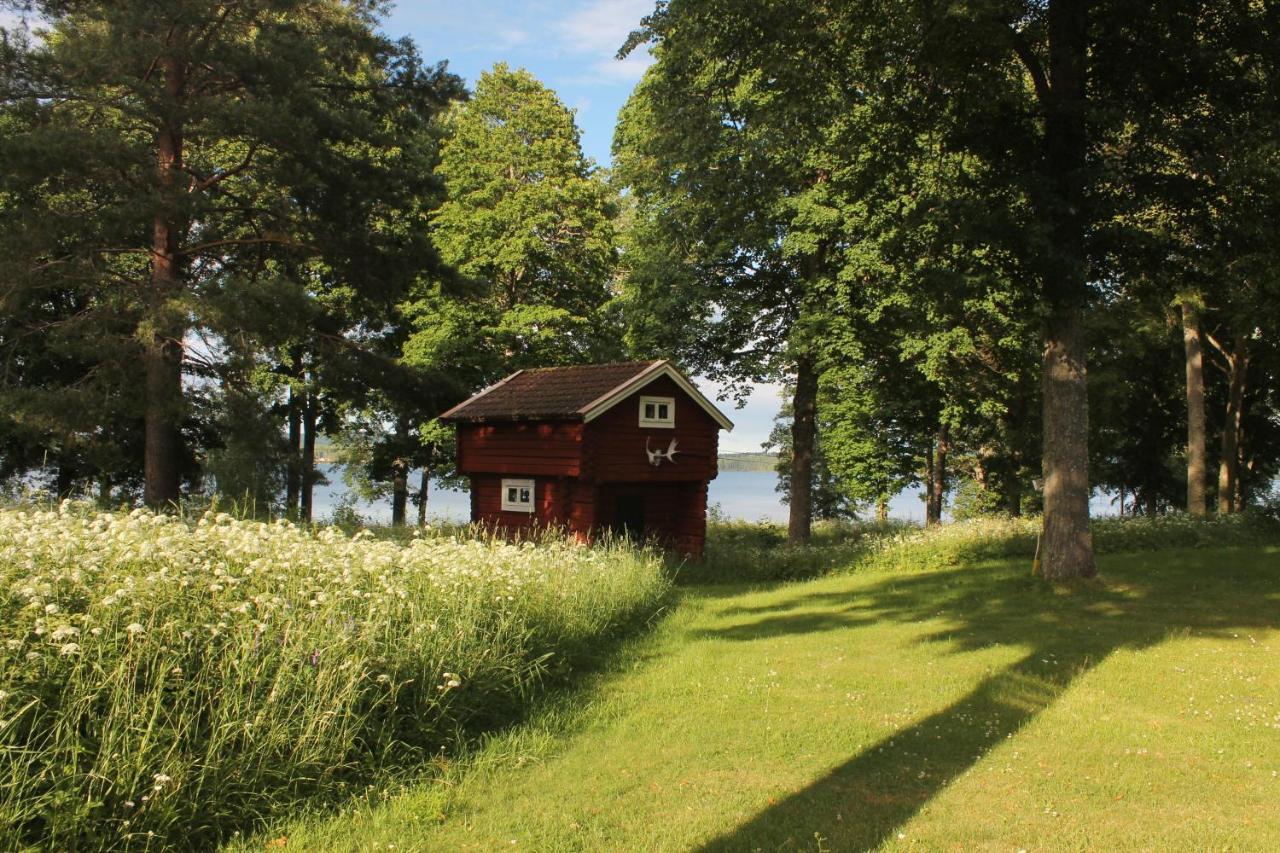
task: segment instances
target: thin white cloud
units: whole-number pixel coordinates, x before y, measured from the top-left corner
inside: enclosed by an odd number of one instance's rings
[[[523,29],[515,28],[506,28],[498,31],[497,35],[496,44],[499,48],[507,49],[524,44],[529,40],[529,33]]]
[[[622,45],[630,33],[639,26],[641,19],[653,11],[654,0],[591,0],[561,22],[560,31],[564,44],[568,49],[581,53],[589,53],[612,57]]]
[[[596,73],[612,81],[625,82],[636,82],[642,77],[645,71],[654,61],[648,50],[639,52],[633,53],[623,60],[608,59],[597,62],[593,67]]]

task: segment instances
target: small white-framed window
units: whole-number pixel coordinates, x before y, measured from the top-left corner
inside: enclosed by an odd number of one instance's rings
[[[501,503],[501,510],[506,511],[530,513],[534,512],[535,500],[535,481],[531,479],[508,479],[504,478],[501,483],[502,490]]]
[[[675,424],[675,400],[671,397],[641,396],[639,408],[639,426],[644,427],[673,428]]]

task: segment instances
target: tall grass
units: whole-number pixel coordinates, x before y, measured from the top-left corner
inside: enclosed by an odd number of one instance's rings
[[[401,544],[327,528],[313,533],[282,522],[268,525],[211,513],[194,522],[142,512],[105,514],[66,504],[54,510],[0,509],[0,848],[201,848],[309,797],[341,796],[382,770],[449,756],[470,732],[512,719],[544,678],[582,663],[603,641],[635,619],[652,613],[669,585],[658,556],[625,548],[589,549],[558,541],[524,545],[429,536]]]
[[[1042,521],[1037,517],[988,516],[926,528],[906,523],[834,523],[815,526],[813,540],[809,545],[789,545],[783,526],[766,523],[719,522],[709,526],[705,562],[681,568],[680,579],[687,582],[730,582],[804,579],[839,571],[870,570],[922,570],[992,559],[1034,556]],[[1116,553],[1174,548],[1234,547],[1280,542],[1280,521],[1259,511],[1224,516],[1196,517],[1184,514],[1096,519],[1091,524],[1097,553]]]

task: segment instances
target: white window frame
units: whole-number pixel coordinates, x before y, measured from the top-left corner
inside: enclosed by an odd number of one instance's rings
[[[521,479],[503,478],[501,482],[501,510],[509,512],[534,513],[536,505],[536,484],[534,479]],[[509,492],[512,488],[516,490],[517,500],[513,502],[508,499]],[[518,499],[526,489],[528,493],[528,501],[524,502]]]
[[[651,428],[675,428],[675,397],[641,396],[639,406],[639,426]],[[668,417],[664,419],[659,417],[650,418],[646,416],[646,407],[653,404],[656,414],[659,406],[664,405],[668,406]]]

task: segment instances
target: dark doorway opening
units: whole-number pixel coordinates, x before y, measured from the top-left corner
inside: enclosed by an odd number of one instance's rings
[[[613,533],[619,536],[625,536],[637,541],[643,539],[645,531],[645,516],[643,495],[619,495],[615,501],[613,522],[611,528]]]

